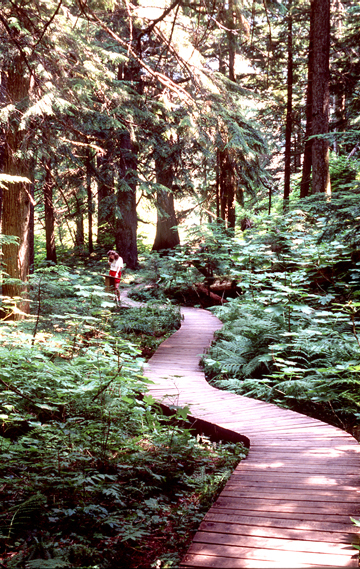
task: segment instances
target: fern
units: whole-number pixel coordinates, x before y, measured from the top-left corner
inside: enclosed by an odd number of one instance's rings
[[[26,562],[26,566],[30,569],[58,569],[66,567],[69,567],[69,561],[64,559],[59,558],[45,559],[41,559],[37,558]]]
[[[15,534],[27,527],[34,524],[34,523],[39,517],[44,506],[47,502],[47,498],[42,494],[38,492],[23,502],[16,506],[9,508],[8,512],[12,517],[9,525],[6,531],[9,540]]]

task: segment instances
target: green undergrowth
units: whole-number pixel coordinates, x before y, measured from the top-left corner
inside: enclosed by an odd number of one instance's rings
[[[186,419],[188,410],[174,407],[175,420],[164,416],[151,397],[146,395],[148,381],[143,375],[142,346],[165,337],[180,325],[179,309],[171,306],[150,306],[137,309],[117,309],[91,275],[74,273],[63,267],[41,271],[33,277],[33,317],[24,322],[2,322],[0,329],[0,494],[0,542],[2,567],[10,568],[89,567],[170,567],[179,564],[203,515],[237,463],[246,453],[240,444],[212,444],[209,440],[197,438],[177,421]]]
[[[196,291],[196,283],[202,282],[204,291],[220,291],[214,301],[224,305],[211,308],[224,324],[212,348],[203,359],[205,371],[210,382],[223,389],[274,403],[323,420],[348,431],[360,440],[360,243],[358,225],[360,211],[358,195],[338,191],[330,200],[316,196],[292,205],[287,214],[251,215],[248,231],[228,230],[220,224],[207,224],[189,229],[187,243],[164,255],[145,259],[146,269],[152,277],[155,293],[174,298],[181,294],[185,303]]]
[[[278,404],[326,421],[350,432],[356,437],[360,438],[360,338],[359,334],[360,314],[359,249],[347,242],[340,232],[330,242],[324,239],[323,227],[329,228],[326,219],[313,217],[309,221],[305,212],[295,211],[283,219],[272,218],[258,224],[243,240],[241,248],[234,257],[234,272],[241,293],[238,297],[213,310],[225,325],[217,335],[217,340],[204,358],[205,371],[210,382],[223,389]]]
[[[126,308],[115,314],[112,321],[112,325],[113,333],[120,334],[123,338],[127,338],[136,344],[141,350],[141,354],[146,358],[150,357],[169,334],[173,333],[180,328],[181,320],[180,307],[169,304],[164,306],[152,301],[145,305],[137,308]]]
[[[357,428],[360,422],[360,387],[359,372],[360,348],[351,330],[346,314],[334,314],[328,309],[314,309],[308,314],[296,314],[290,333],[282,316],[266,311],[267,305],[257,305],[243,299],[234,301],[215,311],[224,323],[223,329],[217,336],[217,340],[204,359],[205,370],[210,382],[220,388],[251,397],[278,404],[329,422],[358,436]]]

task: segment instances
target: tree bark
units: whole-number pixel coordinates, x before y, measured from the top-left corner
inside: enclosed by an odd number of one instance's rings
[[[32,274],[34,272],[35,254],[34,240],[35,236],[35,211],[34,188],[34,183],[32,182],[29,189],[31,197],[30,208],[29,236],[29,274]]]
[[[328,133],[329,129],[329,85],[330,79],[329,62],[330,40],[330,0],[313,0],[312,5],[314,16],[314,63],[313,86],[313,121],[312,125],[313,135],[320,135]],[[330,195],[331,191],[329,169],[329,144],[327,140],[323,138],[314,138],[312,148],[312,194],[323,193]]]
[[[221,150],[217,149],[216,156],[216,180],[215,184],[216,200],[216,215],[218,222],[220,219],[220,151]]]
[[[117,211],[115,223],[115,239],[117,252],[121,255],[125,263],[131,269],[136,269],[138,265],[137,232],[136,194],[137,180],[137,151],[129,132],[121,133],[118,140],[120,149],[120,160],[118,185],[116,196]],[[140,65],[138,62],[130,60],[128,64],[118,66],[118,80],[123,80],[131,82],[139,95],[142,95],[144,87],[142,78]],[[141,54],[141,30],[135,25],[132,30],[134,46],[136,44],[136,52]]]
[[[313,139],[310,139],[312,132],[313,108],[313,84],[314,62],[313,42],[314,28],[314,7],[312,2],[310,16],[309,46],[308,61],[308,74],[307,85],[306,108],[306,123],[305,142],[301,182],[300,189],[300,198],[304,198],[308,196],[310,192],[311,173],[312,165],[312,149]]]
[[[287,75],[287,108],[286,117],[285,140],[285,161],[284,184],[284,211],[288,211],[290,190],[291,164],[291,141],[293,120],[292,105],[293,83],[293,58],[292,25],[292,0],[288,0],[288,26],[287,49],[288,54]]]
[[[115,239],[117,252],[120,254],[127,266],[131,269],[135,269],[138,265],[137,242],[136,236],[137,232],[136,193],[136,181],[137,161],[135,149],[132,143],[129,132],[120,135],[119,140],[121,153],[119,171],[118,187],[116,196],[118,209],[118,214],[116,220],[116,228]]]
[[[174,198],[172,192],[174,173],[172,164],[166,161],[166,159],[160,157],[155,160],[156,176],[157,183],[169,189],[169,192],[160,188],[157,192],[157,226],[155,239],[152,250],[159,251],[173,248],[180,244],[174,205]]]
[[[347,125],[346,108],[346,87],[342,74],[337,73],[336,84],[334,86],[335,92],[333,102],[336,125],[333,132],[343,131]],[[343,22],[344,7],[341,0],[334,0],[331,7],[332,13],[332,21],[334,29],[334,34],[337,41],[341,41]],[[334,153],[339,154],[339,146],[336,138],[334,139]]]
[[[94,249],[93,244],[93,205],[91,183],[92,155],[90,150],[88,147],[87,151],[86,162],[86,178],[87,198],[88,220],[88,244],[89,254],[93,253]]]
[[[220,198],[221,218],[227,222],[227,228],[235,228],[235,207],[236,185],[236,175],[234,165],[229,150],[226,148],[220,151]]]
[[[109,148],[105,156],[100,156],[97,158],[98,178],[97,198],[98,206],[97,244],[103,247],[107,245],[110,249],[113,245],[113,237],[116,231],[115,226],[115,218],[116,200],[114,192],[114,171],[112,165],[112,153]]]
[[[81,209],[81,205],[79,201],[77,201],[76,208],[77,206],[76,213],[76,230],[75,239],[76,247],[81,251],[83,251],[85,242],[84,233],[84,220],[83,213]]]
[[[29,302],[26,298],[27,294],[26,282],[28,278],[30,263],[29,233],[30,229],[30,209],[31,197],[29,184],[23,183],[10,184],[3,194],[2,234],[18,237],[18,245],[3,245],[3,259],[5,270],[10,278],[22,280],[24,284],[3,284],[2,292],[4,296],[15,297],[21,296],[25,299],[16,304],[23,313],[29,313]],[[26,177],[31,179],[29,164],[24,157],[18,157],[17,154],[20,150],[25,135],[24,131],[19,129],[17,116],[5,133],[4,171],[6,174]],[[22,58],[18,56],[12,63],[7,75],[6,88],[7,100],[13,104],[26,106],[30,88],[30,79],[27,74]],[[24,318],[22,314],[14,313],[13,320]]]
[[[216,174],[217,178],[216,183],[217,198],[219,205],[221,219],[225,221],[226,225],[229,229],[235,228],[235,203],[237,182],[235,168],[230,152],[225,143],[225,148],[218,149],[217,153]],[[236,37],[231,30],[235,29],[234,10],[233,0],[229,0],[228,9],[224,8],[223,20],[228,30],[227,32],[228,62],[229,80],[236,81],[235,71]],[[225,74],[225,69],[221,66],[219,71]],[[230,136],[227,132],[226,137]],[[221,53],[221,44],[220,46],[220,55]],[[222,61],[220,56],[220,65]]]
[[[46,168],[46,172],[43,190],[44,201],[45,217],[46,248],[46,260],[50,261],[57,264],[57,259],[55,239],[55,219],[53,201],[53,184],[51,176],[51,169],[50,160],[49,160]]]

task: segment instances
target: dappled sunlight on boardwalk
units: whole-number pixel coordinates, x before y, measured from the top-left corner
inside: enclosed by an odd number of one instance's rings
[[[212,427],[220,434],[232,435],[250,443],[249,455],[234,471],[221,494],[205,516],[182,563],[182,567],[205,567],[222,569],[251,568],[358,567],[358,552],[351,545],[359,542],[358,529],[352,523],[349,517],[360,518],[360,447],[355,439],[345,432],[315,419],[266,403],[215,389],[206,382],[199,363],[201,355],[210,345],[214,331],[221,327],[220,321],[208,312],[200,309],[184,308],[182,312],[185,318],[182,327],[162,344],[146,366],[145,374],[152,382],[150,392],[159,401],[168,405],[190,406],[190,419]]]

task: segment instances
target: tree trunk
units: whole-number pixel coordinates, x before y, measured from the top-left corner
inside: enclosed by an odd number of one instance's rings
[[[30,206],[31,200],[29,184],[23,183],[10,184],[3,194],[2,234],[18,237],[18,245],[3,245],[3,263],[10,278],[22,280],[25,284],[3,284],[2,292],[4,296],[15,297],[21,296],[26,300],[27,292],[27,287],[25,283],[28,277],[30,262],[29,236],[30,226]],[[5,134],[4,173],[31,178],[29,171],[29,165],[23,157],[16,156],[22,145],[25,133],[23,130],[19,130],[15,120],[12,120],[12,129],[8,128]],[[26,100],[29,94],[30,86],[30,81],[26,74],[25,67],[20,55],[13,63],[8,72],[6,84],[7,100],[15,105]],[[29,301],[24,300],[16,304],[23,313],[29,313]],[[22,314],[14,313],[13,320],[24,318]]]
[[[76,232],[75,239],[76,247],[81,251],[83,251],[85,242],[84,233],[84,222],[83,213],[81,209],[81,205],[77,200],[76,222]]]
[[[338,76],[334,87],[336,91],[335,92],[333,103],[336,122],[336,126],[333,132],[342,131],[345,129],[347,122],[346,111],[346,88],[343,77]],[[340,0],[333,0],[331,8],[332,23],[334,28],[334,34],[338,42],[341,40],[343,24],[344,10],[344,6]],[[337,140],[335,137],[334,144],[334,152],[339,155],[339,149]]]
[[[237,47],[237,24],[235,16],[235,4],[234,0],[228,0],[228,6],[224,8],[224,14],[223,21],[227,30],[226,34],[227,36],[228,58],[228,74],[231,81],[236,81],[235,66],[235,62]]]
[[[312,148],[313,140],[308,138],[312,135],[313,107],[313,83],[314,61],[313,43],[314,27],[314,17],[313,2],[311,6],[310,19],[309,44],[308,63],[307,95],[306,102],[306,123],[305,142],[303,163],[302,172],[302,176],[300,188],[300,198],[304,198],[308,196],[310,192],[310,187],[312,163]]]
[[[169,192],[160,188],[157,192],[157,226],[155,239],[152,250],[157,251],[171,249],[180,244],[179,234],[177,228],[177,223],[174,206],[174,198],[171,191],[173,185],[174,173],[172,164],[167,163],[164,158],[160,157],[155,160],[156,176],[157,183],[169,189]]]
[[[93,205],[91,185],[91,181],[92,155],[90,150],[88,147],[87,151],[86,162],[86,178],[87,198],[88,220],[88,244],[89,254],[93,253],[94,250],[93,245]]]
[[[221,218],[227,222],[227,228],[235,228],[235,206],[236,184],[236,175],[233,162],[229,150],[226,148],[220,151],[220,196]]]
[[[98,178],[98,187],[97,191],[98,209],[97,244],[103,247],[107,245],[109,249],[113,246],[115,231],[115,218],[116,200],[114,192],[114,173],[111,161],[112,152],[109,149],[105,156],[100,156],[97,158]]]
[[[35,210],[34,203],[35,205],[34,194],[34,183],[31,183],[30,190],[31,199],[30,206],[30,211],[29,234],[29,274],[32,274],[34,272],[35,254],[34,242],[35,232]]]
[[[46,260],[50,261],[57,264],[57,260],[55,240],[55,234],[54,230],[55,226],[55,221],[53,201],[53,185],[51,175],[51,166],[49,161],[46,168],[46,172],[43,190],[44,199],[45,219],[46,245]]]
[[[215,184],[216,200],[216,216],[219,223],[220,217],[220,151],[221,150],[217,149],[216,156],[216,180]]]
[[[136,153],[130,137],[130,133],[120,134],[119,140],[121,151],[118,186],[116,197],[119,214],[116,219],[116,231],[115,235],[116,249],[130,269],[134,269],[138,266],[137,245],[136,236],[137,230],[136,195],[136,180],[137,162]]]
[[[285,141],[285,161],[284,184],[284,211],[287,211],[289,206],[290,185],[291,169],[291,142],[293,118],[292,109],[293,76],[293,59],[292,36],[292,0],[288,0],[288,27],[287,48],[288,54],[287,77],[287,107],[286,118]]]
[[[235,209],[236,187],[237,186],[235,168],[229,149],[226,147],[217,151],[217,162],[216,166],[217,170],[217,191],[219,195],[218,199],[220,208],[220,218],[225,221],[226,226],[230,229],[235,227]],[[224,9],[224,15],[223,20],[227,29],[227,42],[229,61],[229,79],[236,82],[235,69],[235,59],[237,43],[235,33],[230,30],[235,30],[236,24],[234,17],[234,9],[233,0],[229,0],[228,7]],[[219,71],[225,74],[225,69],[220,67]],[[230,135],[227,133],[226,138]]]
[[[130,269],[134,269],[138,267],[137,233],[136,193],[137,179],[137,152],[129,132],[120,135],[118,140],[121,154],[120,159],[118,189],[116,195],[117,212],[115,223],[115,239],[117,252],[121,255],[126,264]],[[140,65],[131,59],[127,64],[118,66],[118,80],[124,80],[132,83],[138,94],[142,96],[144,88]],[[141,54],[141,38],[139,29],[136,24],[132,29],[133,40],[137,53]]]
[[[320,135],[328,133],[329,127],[329,84],[330,80],[329,61],[330,31],[330,0],[313,0],[312,5],[314,16],[314,63],[313,86],[313,127],[312,131],[313,135]],[[314,138],[312,148],[312,194],[323,193],[330,195],[331,191],[329,169],[329,144],[327,140],[323,138]]]

